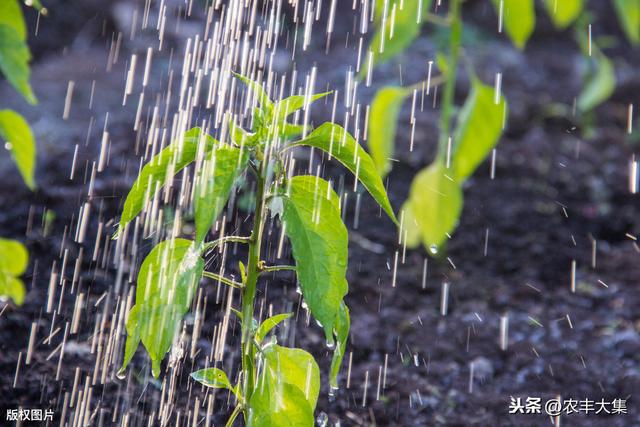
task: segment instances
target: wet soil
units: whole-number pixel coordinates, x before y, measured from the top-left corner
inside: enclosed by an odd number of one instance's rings
[[[347,298],[353,320],[349,350],[336,400],[330,400],[325,384],[319,397],[318,412],[343,425],[549,426],[549,416],[508,414],[510,398],[627,399],[628,415],[572,414],[561,418],[561,426],[640,426],[640,248],[633,237],[640,233],[638,196],[629,193],[629,163],[637,149],[626,135],[627,105],[640,93],[639,57],[624,42],[610,51],[617,67],[618,88],[612,98],[589,117],[571,114],[571,105],[580,88],[580,54],[570,32],[557,32],[540,13],[540,25],[524,53],[495,33],[496,18],[488,2],[471,2],[466,15],[477,37],[469,41],[465,54],[483,80],[492,83],[496,71],[503,72],[503,88],[511,109],[506,133],[496,151],[495,178],[485,162],[466,186],[462,220],[444,252],[430,258],[424,249],[401,251],[394,226],[364,193],[357,219],[353,192],[344,218],[351,231]],[[132,284],[127,278],[135,272],[137,258],[120,273],[105,261],[104,249],[93,262],[91,254],[100,222],[104,239],[111,234],[127,190],[138,169],[137,133],[132,128],[137,99],[122,106],[124,78],[130,53],[143,52],[154,39],[149,33],[123,43],[120,61],[106,71],[108,54],[114,28],[125,31],[127,11],[111,4],[75,11],[83,25],[69,25],[52,14],[49,23],[42,20],[39,37],[34,39],[33,85],[41,101],[37,108],[26,108],[5,83],[0,84],[2,103],[25,113],[39,141],[36,193],[29,193],[6,157],[0,158],[0,235],[25,241],[32,257],[26,280],[30,291],[22,308],[0,305],[0,417],[6,408],[53,408],[57,421],[78,372],[80,387],[95,373],[96,354],[92,354],[93,335],[97,317],[110,313]],[[162,400],[160,383],[150,378],[147,355],[140,349],[126,380],[118,380],[110,371],[103,385],[99,379],[92,388],[92,425],[109,425],[127,413],[129,425],[145,425]],[[399,159],[387,181],[392,205],[398,209],[406,198],[413,175],[433,157],[437,138],[438,109],[431,108],[432,98],[418,114],[414,151],[409,154],[409,105],[402,111],[396,157]],[[210,352],[213,330],[222,317],[223,305],[216,286],[202,285],[208,305],[195,360],[187,355],[180,361],[172,409],[175,425],[193,425],[194,408],[200,407],[200,423],[209,396],[187,378]],[[352,43],[345,47],[355,22],[349,8],[339,14],[330,55],[324,55],[324,40],[314,38],[310,52],[296,57],[294,65],[287,54],[277,55],[275,68],[279,72],[316,66],[320,86],[344,87],[344,75],[356,54]],[[295,327],[285,329],[278,338],[286,344],[308,348],[319,359],[324,376],[330,359],[319,327],[307,326],[294,283],[287,275],[267,279],[258,297],[265,310],[297,312]],[[398,81],[414,82],[424,78],[427,60],[434,59],[437,34],[428,31],[397,61],[383,66],[375,72],[374,88],[362,88],[361,97],[368,100],[377,86]],[[67,250],[66,287],[71,286],[75,259],[83,252],[79,279],[72,292],[67,287],[55,320],[44,310],[53,262],[59,274]],[[98,159],[102,129],[106,127],[111,137],[109,165],[89,190],[92,163]],[[78,293],[86,294],[78,333],[69,333],[63,359],[55,351],[71,318]],[[181,48],[190,31],[197,31],[204,18],[198,14],[168,36],[168,51]],[[80,206],[87,201],[93,206],[88,236],[84,246],[73,242]],[[171,65],[170,55],[158,55],[150,93],[161,94]],[[612,11],[598,4],[597,34],[613,34],[620,38]],[[349,190],[354,185],[337,164],[326,163],[324,174]],[[218,393],[214,400],[214,424],[223,423],[229,412],[228,396]],[[234,373],[239,359],[233,353],[238,325],[233,326],[223,366]],[[70,119],[61,118],[68,81],[75,81]],[[37,324],[37,340],[30,365],[24,364],[32,321]],[[500,317],[509,317],[508,348],[500,349]],[[443,282],[451,287],[447,315],[440,314]],[[50,234],[42,230],[45,209],[56,213]],[[314,122],[331,117],[329,108],[314,109]],[[463,75],[456,96],[462,102],[468,85]],[[570,292],[573,261],[576,267],[576,292]],[[193,330],[193,317],[187,317],[186,342]],[[394,255],[399,251],[397,277],[393,284]],[[71,166],[77,146],[75,178],[69,179]],[[230,255],[229,265],[241,258],[242,248]],[[242,220],[229,223],[243,232],[248,227]],[[113,318],[99,317],[108,333]],[[141,252],[152,248],[153,239],[144,241]]]

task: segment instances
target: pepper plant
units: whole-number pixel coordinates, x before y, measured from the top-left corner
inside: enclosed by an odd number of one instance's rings
[[[31,104],[36,104],[37,100],[29,83],[29,63],[31,56],[26,40],[27,29],[20,3],[16,0],[1,0],[0,5],[0,71],[11,85]],[[25,183],[31,190],[35,189],[34,175],[36,151],[34,137],[27,121],[18,113],[10,109],[1,109],[0,114],[0,140],[4,140],[4,146],[10,153]],[[0,238],[0,299],[11,298],[15,304],[21,305],[25,295],[25,286],[19,276],[23,274],[28,264],[28,253],[23,244],[15,240]],[[28,4],[36,7],[42,14],[47,12],[37,0]]]
[[[314,130],[288,122],[288,116],[329,94],[295,95],[276,102],[272,101],[259,83],[237,75],[247,86],[257,104],[252,115],[252,131],[246,131],[229,119],[230,143],[219,142],[199,128],[193,128],[165,148],[144,166],[126,199],[117,235],[125,236],[132,221],[167,181],[184,168],[195,163],[194,172],[193,206],[195,222],[195,236],[193,240],[176,237],[160,242],[144,260],[138,273],[135,305],[130,309],[126,323],[127,335],[121,378],[141,341],[149,354],[154,377],[160,374],[162,361],[179,334],[183,317],[190,307],[194,293],[202,276],[240,290],[240,307],[232,310],[241,322],[241,368],[236,384],[221,368],[211,367],[192,373],[194,379],[209,387],[228,389],[236,396],[237,405],[226,425],[231,425],[240,413],[244,414],[245,423],[250,426],[311,426],[320,385],[319,367],[312,356],[304,350],[279,346],[274,338],[268,339],[269,332],[292,314],[278,314],[259,323],[254,317],[257,284],[262,274],[288,270],[295,271],[304,303],[324,331],[328,347],[334,349],[330,372],[330,388],[337,388],[337,379],[350,328],[349,311],[344,301],[348,288],[346,277],[348,254],[348,235],[341,218],[339,198],[328,181],[313,175],[293,175],[291,168],[285,167],[289,150],[306,145],[324,151],[351,171],[393,221],[397,223],[381,179],[370,156],[345,129],[334,123],[325,123]],[[253,224],[250,236],[220,236],[212,241],[206,238],[234,188],[234,182],[245,174],[251,174],[255,183]],[[263,258],[264,227],[267,211],[279,218],[291,245],[295,265],[268,265]],[[206,270],[204,257],[207,252],[231,242],[248,245],[248,259],[240,264],[241,282]]]

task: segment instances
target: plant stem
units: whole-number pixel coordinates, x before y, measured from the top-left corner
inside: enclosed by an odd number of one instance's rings
[[[247,267],[247,276],[245,285],[242,296],[242,353],[243,397],[245,402],[249,402],[254,386],[253,349],[253,335],[252,327],[254,307],[254,301],[256,292],[257,280],[259,275],[258,266],[260,259],[260,254],[262,235],[262,227],[264,204],[265,188],[265,165],[261,163],[257,169],[256,203],[255,208],[253,228],[249,243],[249,251]],[[245,408],[244,412],[245,418],[245,422],[247,422],[248,413]]]
[[[235,408],[230,417],[225,425],[225,427],[231,427],[237,417],[244,408],[243,405],[238,404]]]
[[[442,102],[442,110],[440,124],[440,133],[437,156],[439,160],[444,161],[447,153],[447,146],[450,136],[451,115],[452,115],[456,81],[456,73],[458,64],[462,33],[461,6],[462,0],[451,0],[449,15],[451,22],[451,32],[449,40],[449,51],[447,69],[447,78],[444,84],[444,90]]]
[[[262,273],[266,273],[280,271],[296,271],[296,266],[286,265],[274,265],[272,266],[265,266],[260,269],[261,274]]]
[[[230,279],[218,274],[206,271],[204,271],[203,274],[204,277],[207,277],[220,282],[237,289],[243,289],[244,285],[231,279]]]
[[[233,242],[242,243],[250,243],[250,237],[234,236],[226,236],[207,243],[202,246],[202,253],[212,249],[222,244]]]

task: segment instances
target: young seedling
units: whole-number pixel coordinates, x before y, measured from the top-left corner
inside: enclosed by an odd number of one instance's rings
[[[117,236],[126,236],[131,223],[167,180],[191,163],[196,163],[193,196],[195,227],[195,240],[173,238],[160,242],[144,260],[137,276],[136,303],[129,311],[126,325],[127,335],[121,378],[141,340],[151,359],[153,376],[159,376],[162,361],[179,334],[183,317],[190,307],[193,295],[203,276],[241,291],[241,308],[232,310],[241,322],[241,369],[236,385],[222,369],[211,367],[193,373],[191,377],[209,387],[228,389],[236,397],[237,405],[226,425],[231,425],[241,412],[248,426],[311,426],[320,386],[319,368],[313,357],[304,350],[279,346],[274,338],[266,339],[269,332],[292,314],[278,314],[259,323],[254,319],[256,289],[261,275],[286,270],[295,271],[305,305],[323,329],[328,347],[334,350],[330,371],[330,387],[335,390],[350,327],[349,311],[344,301],[348,288],[346,277],[348,254],[347,230],[341,219],[340,200],[330,183],[317,176],[308,175],[294,176],[287,160],[290,149],[303,146],[313,147],[329,154],[352,172],[394,222],[395,218],[384,187],[371,158],[346,130],[334,123],[325,123],[314,130],[287,122],[288,116],[329,94],[292,96],[277,102],[272,101],[260,84],[237,74],[250,90],[257,105],[252,118],[253,127],[251,133],[229,121],[230,144],[221,143],[198,128],[191,129],[159,153],[144,166],[126,199]],[[210,230],[226,203],[236,181],[247,170],[255,181],[253,226],[250,236],[222,236],[215,240],[207,240]],[[278,216],[291,245],[295,265],[267,265],[263,258],[264,228],[267,211]],[[239,281],[205,270],[204,254],[230,242],[248,245],[247,261],[240,264],[241,277]],[[306,137],[291,140],[307,132]]]

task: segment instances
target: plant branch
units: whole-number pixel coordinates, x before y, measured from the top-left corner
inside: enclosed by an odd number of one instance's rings
[[[226,424],[225,423],[225,427],[231,427],[237,417],[241,412],[244,408],[244,406],[239,404],[240,405],[237,405],[232,413],[229,418]]]
[[[207,243],[202,246],[201,252],[203,253],[212,249],[222,244],[233,242],[242,243],[250,243],[250,237],[234,236],[226,236]]]
[[[243,289],[244,285],[241,283],[217,274],[212,272],[204,271],[202,276],[216,280],[237,289]]]
[[[259,269],[261,273],[266,273],[280,271],[296,271],[296,266],[286,265],[275,265],[271,266],[261,265]]]

